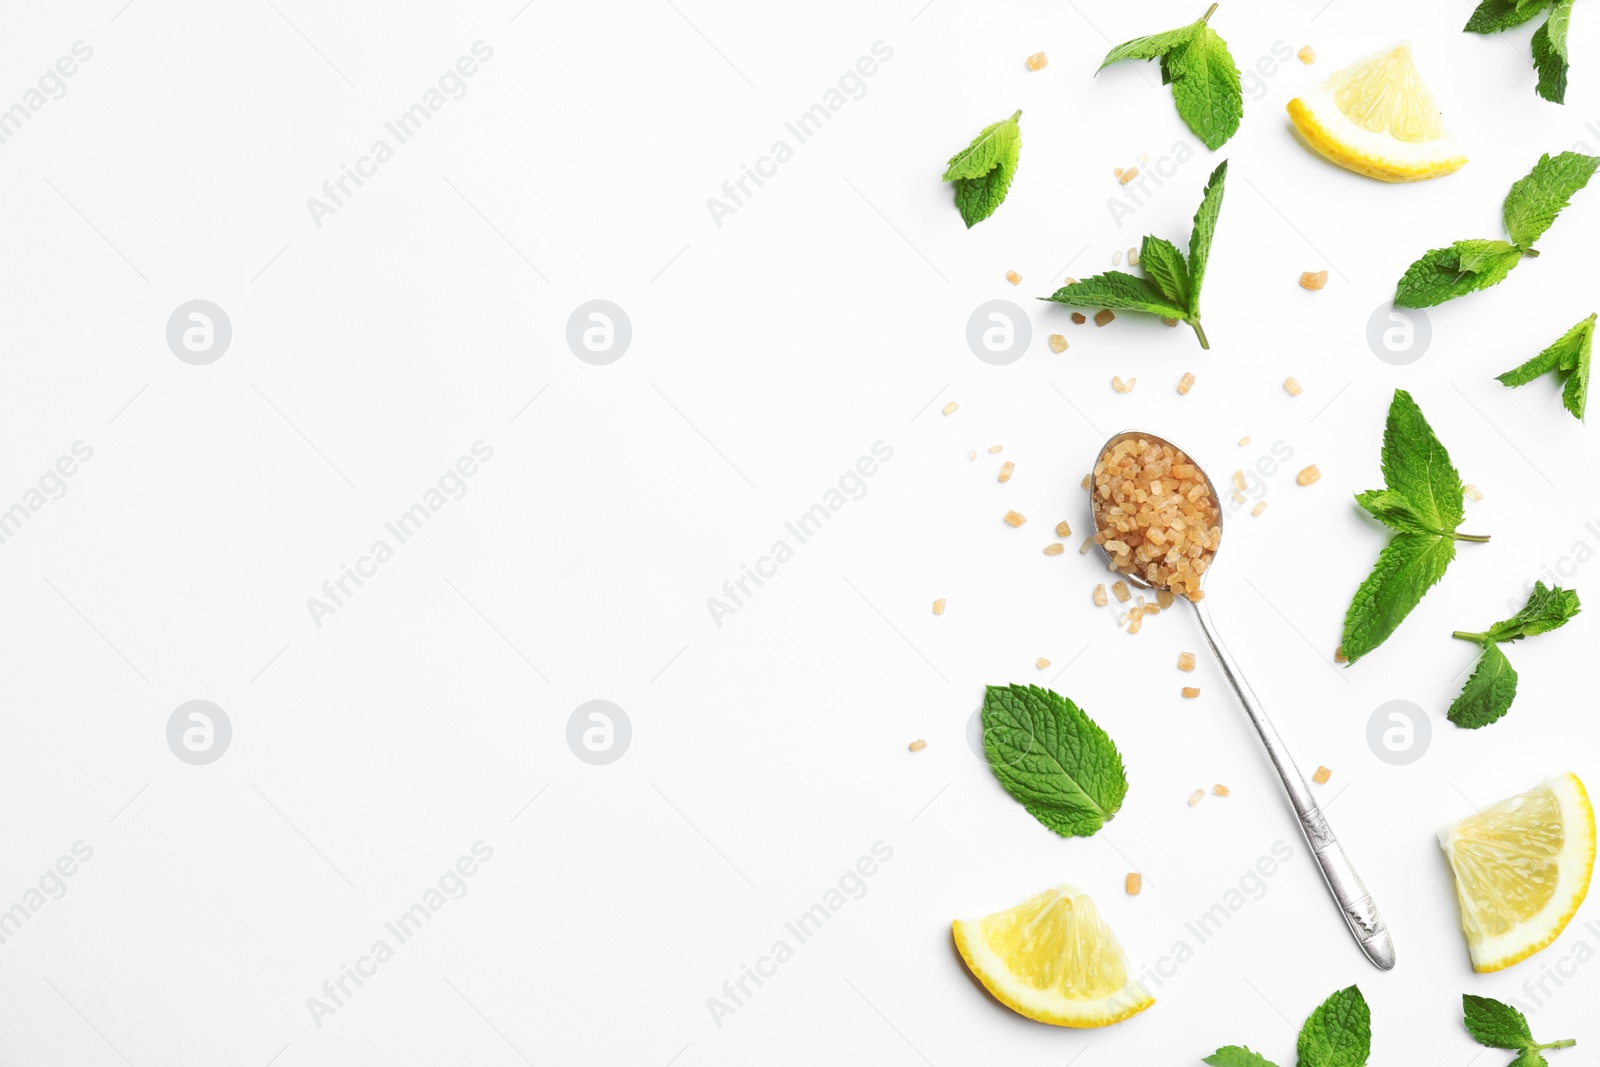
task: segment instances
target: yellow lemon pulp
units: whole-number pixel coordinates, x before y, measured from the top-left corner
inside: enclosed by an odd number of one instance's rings
[[[1123,949],[1089,897],[1071,885],[1062,885],[1034,896],[1012,908],[982,917],[952,923],[956,946],[970,969],[996,998],[1027,1018],[1054,1025],[1084,1028],[1105,1026],[1131,1017],[1155,1002],[1129,975],[1129,966]]]
[[[1560,934],[1582,903],[1589,885],[1595,854],[1594,814],[1582,782],[1571,773],[1544,782],[1525,793],[1501,801],[1440,831],[1439,838],[1454,874],[1462,928],[1475,972],[1501,970],[1548,946]]]
[[[1291,120],[1309,145],[1332,161],[1351,170],[1387,181],[1415,181],[1440,176],[1457,170],[1468,161],[1444,123],[1440,109],[1413,62],[1409,42],[1403,42],[1331,75],[1320,87],[1288,103]]]

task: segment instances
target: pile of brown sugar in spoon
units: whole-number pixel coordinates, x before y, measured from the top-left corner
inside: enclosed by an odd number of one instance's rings
[[[1099,457],[1093,472],[1092,495],[1096,532],[1093,539],[1107,550],[1113,569],[1195,601],[1202,599],[1201,578],[1210,564],[1220,540],[1221,512],[1204,475],[1185,454],[1166,443],[1133,436],[1119,441]]]

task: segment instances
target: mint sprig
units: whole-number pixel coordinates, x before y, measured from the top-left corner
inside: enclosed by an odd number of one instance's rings
[[[1004,789],[1041,823],[1062,837],[1091,836],[1119,810],[1128,788],[1121,755],[1108,735],[1070,700],[1046,689],[1031,685],[987,686],[982,712],[984,748],[991,767]]]
[[[1452,634],[1454,638],[1478,643],[1482,649],[1478,665],[1446,713],[1450,721],[1463,728],[1476,729],[1497,721],[1508,711],[1515,697],[1518,677],[1510,662],[1498,646],[1559,628],[1582,610],[1577,592],[1548,586],[1539,580],[1523,608],[1515,615],[1479,633],[1457,631]]]
[[[1590,372],[1591,352],[1597,316],[1592,314],[1536,356],[1519,366],[1498,376],[1497,380],[1509,387],[1517,387],[1528,383],[1548,373],[1554,373],[1563,386],[1562,394],[1564,407],[1575,417],[1581,420],[1585,417],[1587,385]]]
[[[1357,504],[1396,532],[1382,552],[1372,572],[1357,590],[1345,617],[1342,648],[1350,665],[1385,641],[1442,575],[1455,556],[1456,541],[1487,542],[1489,537],[1456,533],[1464,517],[1463,484],[1446,451],[1409,393],[1397,389],[1387,416],[1381,455],[1386,488],[1356,494]]]
[[[1525,23],[1549,7],[1548,20],[1533,34],[1532,45],[1533,60],[1538,76],[1536,91],[1540,97],[1559,104],[1563,104],[1569,70],[1568,31],[1573,0],[1482,0],[1463,30],[1486,35]]]
[[[1524,259],[1539,256],[1532,243],[1545,233],[1573,194],[1585,187],[1600,165],[1600,157],[1565,151],[1553,157],[1545,153],[1529,174],[1512,186],[1503,204],[1504,223],[1512,241],[1481,239],[1458,241],[1445,248],[1429,250],[1409,267],[1396,286],[1395,305],[1412,308],[1429,307],[1500,283]]]
[[[1370,1058],[1371,1044],[1370,1010],[1359,989],[1352,985],[1329,996],[1304,1023],[1297,1044],[1298,1067],[1364,1067]],[[1277,1067],[1259,1054],[1241,1046],[1224,1046],[1202,1061],[1211,1067]]]
[[[1195,216],[1186,260],[1171,242],[1149,235],[1143,239],[1140,261],[1148,277],[1113,271],[1076,281],[1059,289],[1046,299],[1071,306],[1140,311],[1190,324],[1204,350],[1210,346],[1200,320],[1200,295],[1223,197],[1228,161],[1224,161],[1211,173]]]
[[[1464,1025],[1475,1040],[1486,1047],[1517,1051],[1517,1055],[1508,1067],[1545,1067],[1547,1062],[1542,1051],[1570,1047],[1576,1044],[1574,1039],[1565,1039],[1544,1043],[1534,1042],[1527,1019],[1516,1008],[1493,999],[1465,993],[1463,997]]]
[[[968,146],[949,160],[941,180],[954,183],[956,204],[968,229],[992,215],[1005,198],[1017,167],[1020,153],[1019,110],[1009,118],[986,126]]]
[[[1223,39],[1209,26],[1209,19],[1219,6],[1214,2],[1201,18],[1187,26],[1128,41],[1110,50],[1099,69],[1122,59],[1160,59],[1163,84],[1171,84],[1178,113],[1195,134],[1213,151],[1221,147],[1240,127],[1243,103],[1241,77]]]

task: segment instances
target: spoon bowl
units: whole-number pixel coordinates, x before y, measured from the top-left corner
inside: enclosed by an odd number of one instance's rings
[[[1368,959],[1380,969],[1391,970],[1396,960],[1391,936],[1371,896],[1331,830],[1303,776],[1299,772],[1265,710],[1220,639],[1204,596],[1204,585],[1221,545],[1222,507],[1207,473],[1186,451],[1161,436],[1133,429],[1113,435],[1097,453],[1093,469],[1097,473],[1103,460],[1117,446],[1133,438],[1165,446],[1194,467],[1216,507],[1216,538],[1204,568],[1198,571],[1198,598],[1176,593],[1175,598],[1191,605],[1204,638],[1255,728],[1281,780],[1286,795],[1329,890],[1354,938]],[[1105,546],[1102,521],[1110,504],[1101,494],[1091,473],[1091,517],[1097,545],[1110,570],[1142,589],[1164,590],[1168,588],[1131,569],[1118,568],[1115,557]],[[1117,532],[1113,540],[1129,537],[1131,532]]]

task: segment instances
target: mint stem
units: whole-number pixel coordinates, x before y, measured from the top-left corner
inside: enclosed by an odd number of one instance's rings
[[[1451,634],[1453,638],[1469,641],[1480,644],[1485,643],[1488,635],[1485,633],[1475,633],[1460,631],[1456,631]]]
[[[1198,319],[1195,319],[1189,323],[1196,334],[1203,350],[1209,350],[1209,343],[1206,335]],[[1214,4],[1212,10],[1215,10],[1216,5]]]
[[[1576,1044],[1575,1039],[1565,1039],[1535,1046],[1536,1050],[1572,1047]]]
[[[1537,258],[1540,254],[1538,250],[1530,248],[1525,249],[1520,249],[1521,253],[1524,257]]]
[[[1209,19],[1215,12],[1218,8],[1219,4],[1213,2],[1206,12],[1202,17],[1200,21],[1203,24],[1207,23]]]
[[[1489,535],[1474,535],[1452,534],[1452,538],[1457,541],[1473,542],[1478,543],[1487,543],[1491,540]]]

